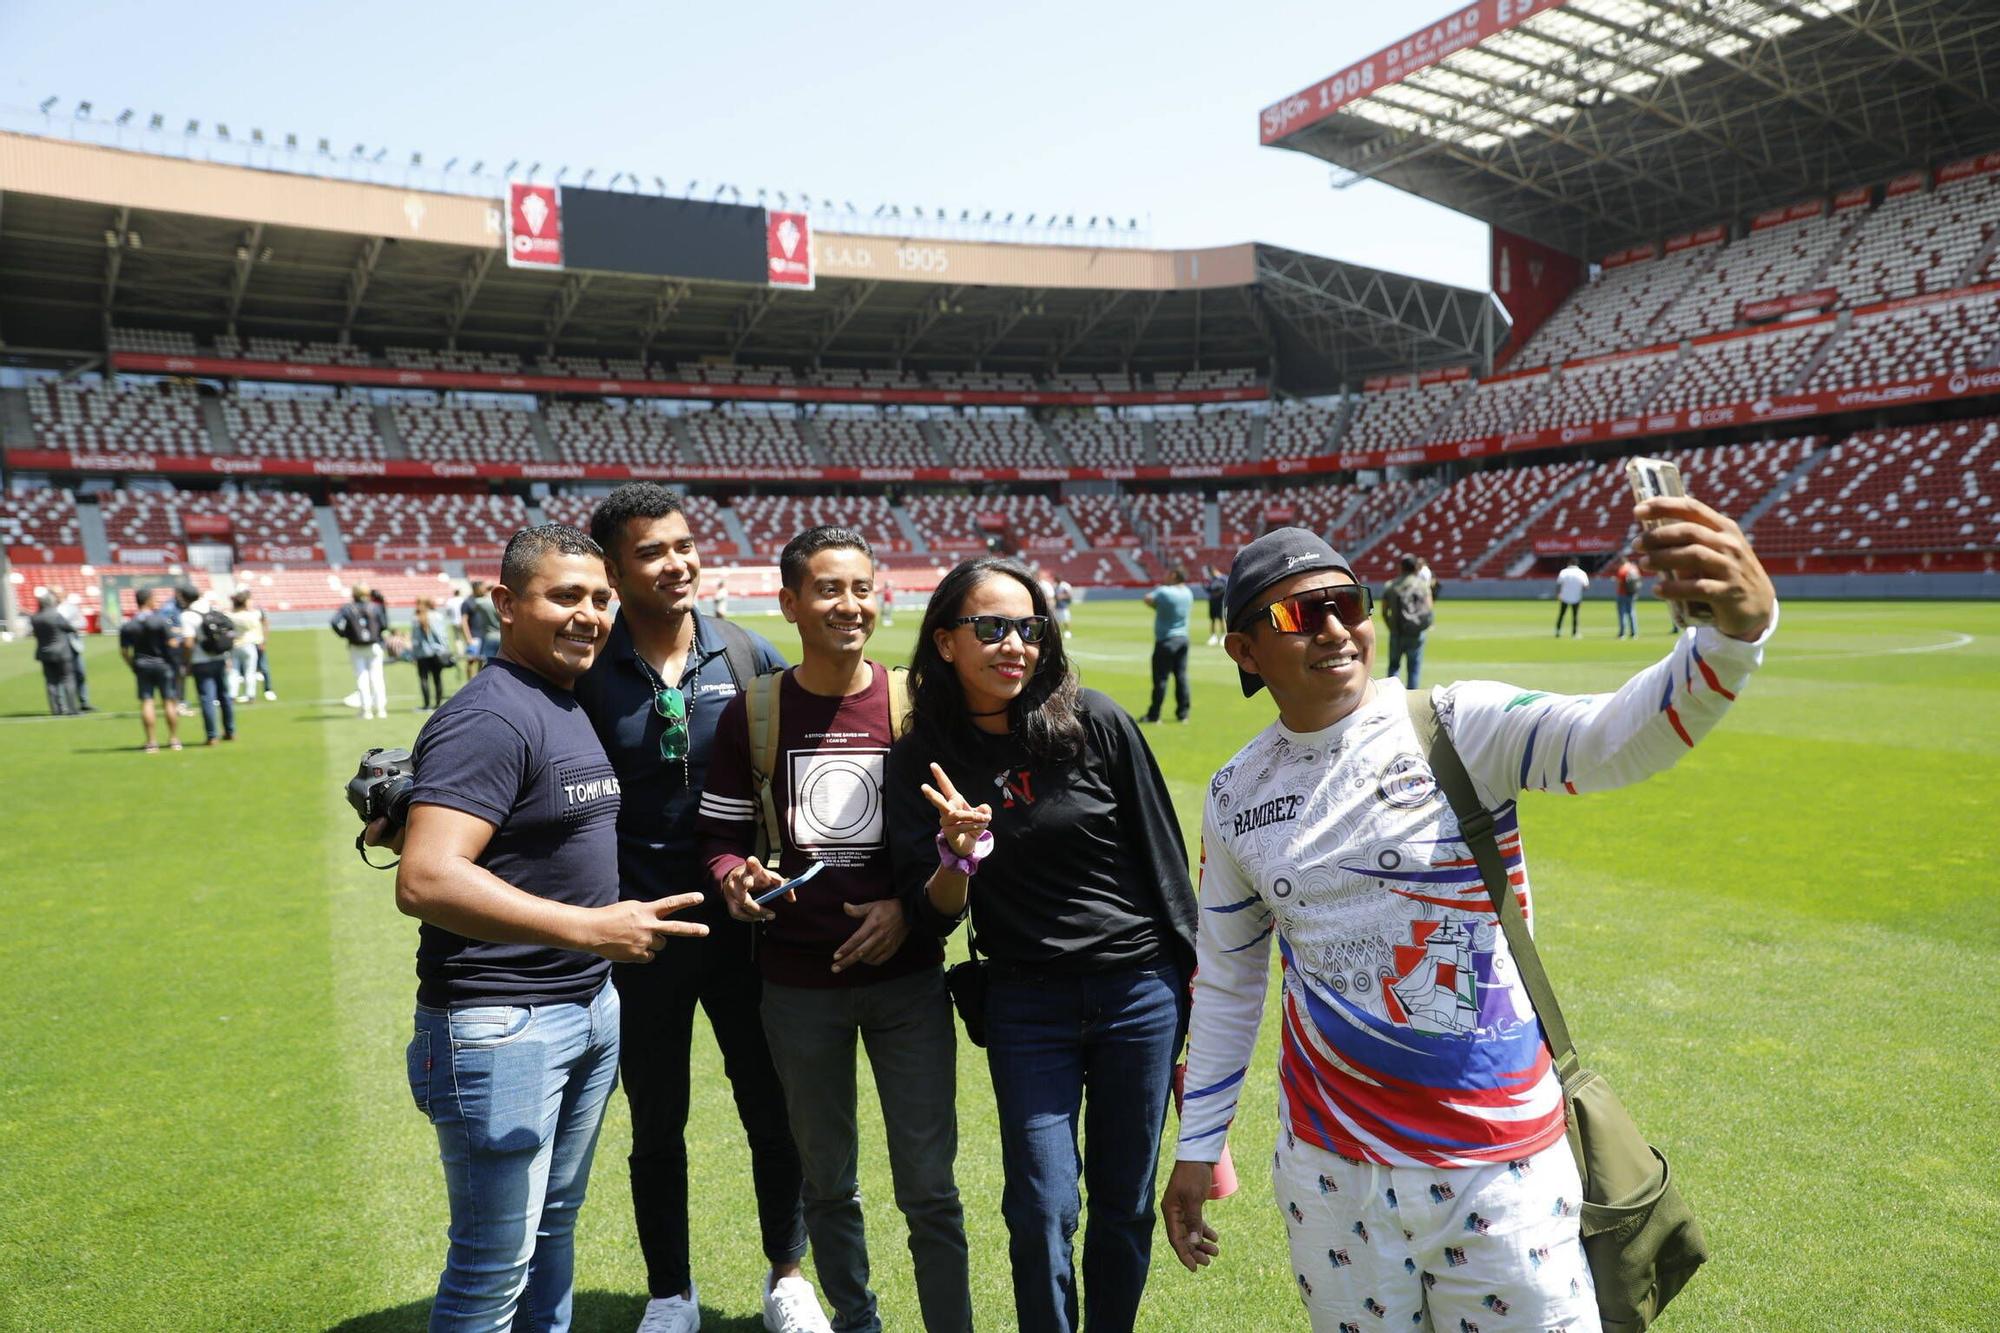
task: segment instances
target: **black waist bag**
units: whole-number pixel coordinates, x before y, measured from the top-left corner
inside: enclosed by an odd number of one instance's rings
[[[967,1037],[977,1047],[985,1047],[987,1039],[987,1002],[991,962],[978,956],[976,942],[968,927],[968,958],[945,969],[945,983],[953,1005],[964,1025]]]

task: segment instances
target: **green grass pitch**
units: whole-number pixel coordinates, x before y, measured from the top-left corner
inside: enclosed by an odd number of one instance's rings
[[[1623,793],[1523,799],[1543,950],[1587,1060],[1604,1071],[1673,1162],[1716,1256],[1663,1322],[1668,1329],[1974,1329],[2000,1322],[1993,1235],[2000,1205],[1988,1136],[2000,1097],[2000,1025],[1980,1000],[2000,961],[1995,885],[2000,869],[2000,605],[1802,602],[1788,607],[1765,668],[1714,736],[1671,773]],[[339,788],[366,744],[409,743],[419,723],[410,669],[390,668],[394,718],[363,725],[335,702],[352,688],[338,644],[326,633],[284,632],[272,648],[282,701],[244,709],[236,746],[141,756],[130,678],[107,641],[91,645],[95,717],[49,721],[28,645],[0,649],[0,828],[0,1329],[420,1329],[443,1251],[445,1207],[433,1139],[404,1086],[415,925],[394,910],[389,876],[361,867]],[[1161,1240],[1141,1322],[1150,1330],[1304,1328],[1265,1166],[1274,1128],[1273,1025],[1232,1139],[1244,1189],[1214,1209],[1223,1259],[1198,1278],[1182,1272]],[[1609,604],[1591,601],[1585,637],[1552,639],[1550,604],[1442,604],[1426,662],[1430,681],[1482,676],[1562,692],[1608,689],[1668,644],[1657,607],[1641,641],[1614,642]],[[712,1045],[702,1036],[691,1129],[696,1267],[712,1330],[757,1328],[758,1255],[746,1155]],[[622,1093],[614,1095],[578,1240],[578,1328],[631,1329],[644,1302],[623,1164],[629,1129]],[[961,1043],[961,1159],[977,1308],[987,1329],[1013,1324],[991,1095],[979,1052]],[[1194,645],[1194,724],[1150,731],[1190,831],[1208,774],[1270,716],[1268,699],[1241,700],[1220,650]],[[885,1323],[917,1328],[914,1293],[871,1089],[864,1093],[863,1183]],[[1136,603],[1081,604],[1073,647],[1087,683],[1143,708],[1148,624]],[[904,661],[915,622],[908,607],[875,655]],[[797,641],[780,620],[753,621],[789,653]]]

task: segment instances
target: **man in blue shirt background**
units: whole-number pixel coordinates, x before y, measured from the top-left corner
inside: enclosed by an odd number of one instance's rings
[[[1143,600],[1155,613],[1155,644],[1152,656],[1152,688],[1149,707],[1139,721],[1150,723],[1159,722],[1169,673],[1174,678],[1176,699],[1176,720],[1185,724],[1190,713],[1191,701],[1188,672],[1188,635],[1193,592],[1186,584],[1186,573],[1180,565],[1170,569],[1167,582],[1146,595]]]

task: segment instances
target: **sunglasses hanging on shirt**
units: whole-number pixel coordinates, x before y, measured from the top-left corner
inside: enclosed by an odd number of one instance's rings
[[[1280,633],[1316,636],[1323,632],[1329,618],[1337,619],[1340,624],[1351,629],[1366,623],[1372,614],[1373,602],[1371,590],[1363,585],[1349,584],[1312,590],[1294,597],[1269,604],[1264,610],[1272,627]]]
[[[663,685],[655,693],[653,703],[654,710],[664,721],[660,741],[660,757],[670,763],[684,761],[689,753],[689,732],[686,695],[679,688]]]

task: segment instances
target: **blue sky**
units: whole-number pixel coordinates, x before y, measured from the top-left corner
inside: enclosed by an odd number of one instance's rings
[[[532,161],[598,170],[597,185],[619,170],[664,177],[676,191],[690,180],[735,182],[749,199],[758,186],[873,204],[1150,217],[1154,244],[1179,247],[1258,239],[1477,288],[1488,285],[1484,225],[1373,183],[1334,192],[1325,163],[1256,144],[1258,109],[1401,37],[1450,8],[1441,0],[1210,3],[806,4],[782,0],[730,4],[318,2],[216,0],[198,5],[0,0],[0,101],[13,125],[46,96],[92,100],[96,115],[161,112],[176,129],[191,118],[314,141],[388,148],[390,160]]]

